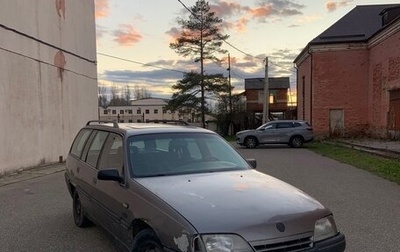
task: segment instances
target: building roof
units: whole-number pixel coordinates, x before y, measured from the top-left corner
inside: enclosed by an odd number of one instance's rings
[[[367,41],[378,31],[382,28],[382,17],[381,13],[388,9],[399,6],[399,4],[384,4],[382,5],[363,5],[357,6],[331,26],[311,41],[310,44],[340,43],[343,42],[360,42]]]
[[[143,98],[145,99],[131,100],[131,105],[138,106],[149,106],[160,105],[164,106],[168,103],[168,99],[156,98]]]
[[[296,58],[293,62],[297,63],[312,45],[341,43],[358,43],[366,42],[386,26],[383,25],[383,14],[388,10],[400,7],[400,4],[383,4],[381,5],[361,5],[357,6],[331,26],[311,41],[308,44]]]
[[[268,77],[269,83],[269,89],[286,89],[290,88],[290,82],[289,77],[270,77],[269,79]],[[249,79],[245,79],[245,90],[254,89],[260,90],[264,89],[264,79],[266,78],[247,78]]]

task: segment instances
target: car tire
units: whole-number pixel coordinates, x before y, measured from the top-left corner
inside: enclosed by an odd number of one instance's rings
[[[90,222],[85,215],[84,212],[80,199],[78,192],[75,190],[73,194],[73,215],[75,224],[79,227],[85,227],[91,224],[90,223]]]
[[[257,139],[254,137],[247,137],[244,142],[244,145],[248,148],[255,148],[257,145]]]
[[[289,145],[294,148],[299,148],[303,146],[304,140],[301,136],[293,136],[290,140]]]
[[[133,244],[131,252],[163,252],[163,249],[161,243],[156,235],[153,230],[149,229],[145,229],[141,231],[134,237]]]

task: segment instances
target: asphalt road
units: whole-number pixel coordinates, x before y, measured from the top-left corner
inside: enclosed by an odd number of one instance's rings
[[[247,158],[255,157],[258,162],[258,170],[267,173],[296,186],[318,200],[333,212],[340,231],[346,235],[347,247],[346,251],[353,252],[400,252],[400,186],[362,170],[353,167],[319,155],[305,148],[299,149],[293,149],[285,146],[275,147],[263,147],[251,150],[242,148],[238,150]]]
[[[304,148],[300,149],[293,149],[285,147],[263,147],[251,150],[238,148],[245,157],[258,159],[258,170],[270,174],[294,185],[316,198],[322,203],[333,211],[339,228],[347,237],[347,251],[354,252],[400,252],[400,186],[363,171],[318,155]],[[116,251],[117,248],[105,232],[95,226],[83,229],[74,226],[72,214],[72,201],[66,189],[62,171],[52,174],[34,178],[11,184],[0,186],[0,251]]]

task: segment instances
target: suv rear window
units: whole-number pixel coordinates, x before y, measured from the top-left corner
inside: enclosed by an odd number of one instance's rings
[[[84,129],[80,131],[75,139],[71,148],[70,153],[78,157],[81,157],[81,155],[87,140],[89,137],[92,131],[93,130],[88,129]]]

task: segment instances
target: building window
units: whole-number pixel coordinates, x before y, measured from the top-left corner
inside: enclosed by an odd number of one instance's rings
[[[154,109],[154,114],[158,114],[158,109]]]
[[[132,123],[134,121],[131,119],[129,119],[129,123]]]
[[[108,114],[108,110],[104,110],[104,113],[105,115]]]
[[[141,110],[139,108],[137,111],[137,114],[141,114]]]
[[[145,112],[147,114],[149,114],[149,109],[146,109]]]
[[[132,110],[128,110],[128,114],[132,114]]]
[[[116,114],[116,110],[112,110],[112,114]]]
[[[124,114],[124,110],[120,110],[120,114]]]
[[[124,120],[122,119],[118,122],[123,123],[124,123]]]
[[[167,113],[165,106],[164,108],[163,106],[162,111],[163,114]]]

